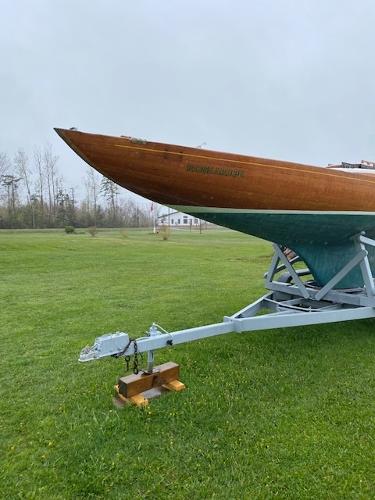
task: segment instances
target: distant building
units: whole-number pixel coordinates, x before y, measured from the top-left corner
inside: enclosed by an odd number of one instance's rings
[[[163,214],[158,217],[158,225],[167,225],[171,227],[182,228],[188,229],[189,227],[194,228],[198,228],[198,230],[201,225],[204,228],[214,227],[216,225],[203,220],[181,212],[173,212],[169,213]]]

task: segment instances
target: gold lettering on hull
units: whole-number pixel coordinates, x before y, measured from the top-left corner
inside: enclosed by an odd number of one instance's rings
[[[196,165],[188,164],[186,167],[186,171],[205,175],[217,175],[231,177],[244,177],[244,171],[235,168],[221,167],[216,167],[200,165]]]

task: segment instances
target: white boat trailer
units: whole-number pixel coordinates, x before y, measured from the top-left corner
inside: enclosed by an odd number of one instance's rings
[[[274,252],[269,269],[265,275],[265,288],[270,291],[256,301],[230,316],[225,316],[222,322],[172,332],[168,332],[155,323],[149,328],[147,336],[131,339],[127,333],[118,332],[97,337],[93,346],[84,348],[81,353],[78,361],[85,362],[111,356],[117,357],[122,356],[128,357],[140,353],[147,352],[147,369],[142,374],[152,374],[154,370],[154,351],[167,347],[215,336],[235,332],[245,332],[306,325],[330,323],[375,317],[375,291],[374,280],[369,263],[366,246],[375,246],[375,241],[367,237],[363,233],[353,238],[357,249],[356,255],[323,287],[317,287],[312,280],[301,280],[311,275],[310,269],[297,269],[293,266],[302,260],[297,256],[288,259],[280,245],[273,244]],[[347,274],[356,267],[360,268],[364,284],[363,288],[347,289],[333,289]]]

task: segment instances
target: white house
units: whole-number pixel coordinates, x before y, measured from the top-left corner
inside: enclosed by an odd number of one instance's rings
[[[167,225],[171,227],[189,228],[190,227],[195,228],[199,228],[201,225],[205,228],[212,225],[212,224],[200,219],[184,213],[180,212],[173,212],[169,213],[164,213],[158,217],[158,225]]]

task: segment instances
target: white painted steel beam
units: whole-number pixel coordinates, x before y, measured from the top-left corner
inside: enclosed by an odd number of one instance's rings
[[[136,339],[138,353],[158,350],[163,348],[234,332],[248,332],[288,327],[337,322],[375,317],[375,309],[371,307],[343,307],[339,309],[301,312],[297,309],[293,310],[267,314],[245,318],[226,317],[224,322],[183,330],[144,337]],[[113,335],[105,335],[96,339],[91,353],[89,347],[83,350],[80,357],[80,361],[88,361],[118,354],[134,355],[134,343],[130,343],[127,350],[123,352],[124,348],[129,342],[129,335],[118,331],[116,335],[116,346],[113,345]]]

